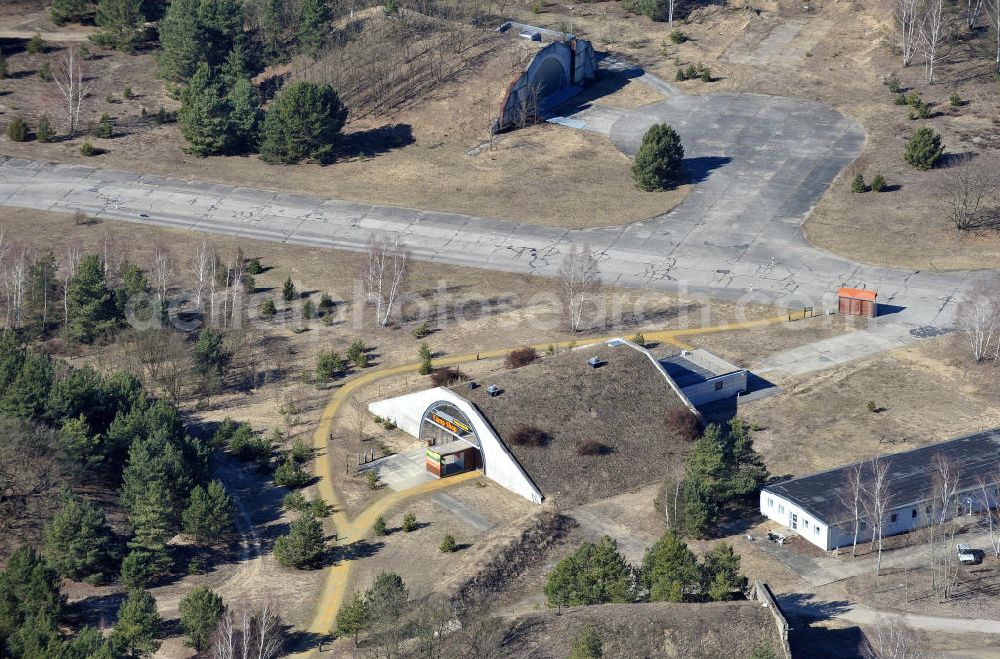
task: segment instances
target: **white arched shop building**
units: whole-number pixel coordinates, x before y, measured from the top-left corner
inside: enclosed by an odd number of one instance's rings
[[[472,403],[447,388],[437,387],[430,389],[371,403],[368,409],[374,414],[391,420],[402,430],[428,443],[428,461],[438,461],[443,476],[449,472],[479,467],[487,477],[508,489],[536,503],[541,503],[543,495],[501,441],[491,426]]]

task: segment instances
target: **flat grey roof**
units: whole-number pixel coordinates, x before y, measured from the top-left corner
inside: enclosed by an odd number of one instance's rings
[[[476,448],[476,446],[467,441],[459,439],[448,443],[435,445],[427,447],[427,449],[439,455],[447,455],[461,452],[470,448]]]
[[[959,473],[958,492],[976,488],[979,477],[993,477],[1000,464],[1000,429],[994,429],[882,457],[889,462],[889,491],[893,494],[890,509],[928,499],[933,486],[934,458],[938,453],[950,460]],[[775,494],[808,511],[828,524],[835,524],[850,516],[841,498],[849,492],[848,471],[856,462],[839,468],[766,486],[762,490]],[[865,467],[865,476],[870,476],[869,468]]]
[[[683,388],[706,381],[718,375],[678,354],[673,356],[660,359],[660,363],[679,387]]]

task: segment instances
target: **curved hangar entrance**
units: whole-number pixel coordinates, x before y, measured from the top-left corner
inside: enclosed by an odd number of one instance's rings
[[[426,410],[421,419],[418,438],[426,444],[426,470],[439,478],[476,469],[482,465],[481,445],[472,423],[465,414],[454,405],[446,401],[437,401]]]

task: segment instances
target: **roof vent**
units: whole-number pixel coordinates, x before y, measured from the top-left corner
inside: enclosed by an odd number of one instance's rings
[[[489,385],[486,390],[488,395],[491,397],[495,397],[499,395],[502,390],[496,385]]]
[[[587,362],[590,367],[595,369],[599,367],[605,363],[599,358],[599,357],[595,356],[590,358]]]

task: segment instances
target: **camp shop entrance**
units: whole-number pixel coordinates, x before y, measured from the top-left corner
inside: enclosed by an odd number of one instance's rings
[[[420,427],[419,439],[426,444],[426,468],[428,472],[440,478],[476,469],[482,465],[480,443],[471,422],[463,412],[449,402],[441,401],[430,406],[423,416]]]

